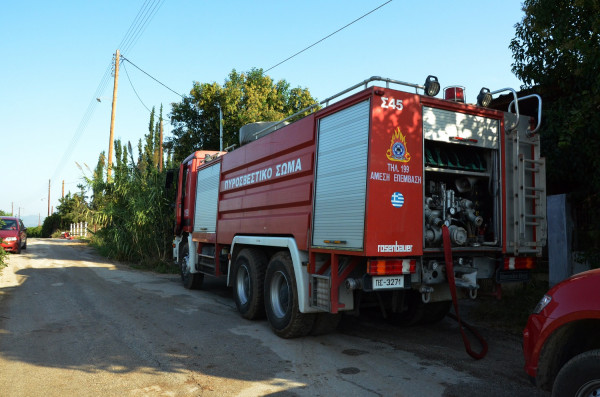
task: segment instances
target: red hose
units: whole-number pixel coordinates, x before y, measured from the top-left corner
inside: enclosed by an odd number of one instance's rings
[[[463,323],[460,317],[456,292],[456,285],[453,267],[453,262],[452,255],[450,234],[447,226],[443,225],[442,230],[445,259],[446,271],[452,297],[453,305],[456,313],[455,317],[451,315],[458,323],[466,351],[471,357],[477,360],[484,358],[488,350],[488,344],[479,332],[476,331],[473,327],[466,323],[464,323],[464,328],[467,328],[478,340],[482,348],[481,352],[475,352],[472,348],[463,327]]]

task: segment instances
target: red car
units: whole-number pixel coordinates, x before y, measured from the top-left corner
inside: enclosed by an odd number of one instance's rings
[[[600,396],[600,269],[594,269],[574,276],[558,284],[547,292],[529,317],[527,325],[523,332],[523,346],[525,358],[525,371],[540,388],[552,391],[553,396],[567,397],[574,396],[581,397]]]
[[[26,229],[21,219],[14,217],[9,217],[4,216],[0,217],[2,225],[0,225],[0,233],[1,245],[4,250],[10,252],[20,253],[22,249],[26,249],[27,243],[27,236]]]

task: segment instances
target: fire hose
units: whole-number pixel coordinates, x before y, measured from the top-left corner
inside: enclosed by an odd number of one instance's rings
[[[453,264],[450,235],[448,227],[444,225],[442,229],[446,271],[451,293],[453,305],[455,310],[456,316],[449,315],[457,321],[459,326],[466,352],[473,358],[477,360],[484,358],[488,350],[488,344],[480,333],[468,324],[463,322],[460,317],[456,289],[456,285]],[[471,347],[471,345],[464,328],[468,329],[478,340],[482,348],[480,352],[475,352]]]

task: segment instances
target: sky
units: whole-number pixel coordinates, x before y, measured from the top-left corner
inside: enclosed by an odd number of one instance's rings
[[[220,1],[166,0],[42,0],[4,2],[0,16],[0,48],[2,55],[0,66],[0,158],[4,170],[0,190],[0,210],[22,216],[27,226],[36,226],[48,213],[48,186],[50,180],[50,205],[55,211],[62,193],[63,180],[65,194],[78,192],[84,175],[90,176],[102,151],[108,152],[113,84],[110,69],[114,53],[118,48],[127,59],[171,89],[167,89],[128,63],[120,67],[115,122],[115,137],[136,147],[138,140],[148,132],[149,108],[163,106],[167,117],[173,103],[189,93],[195,81],[222,84],[232,69],[242,72],[255,68],[268,69],[383,4],[388,0]],[[267,72],[274,80],[284,79],[294,87],[308,88],[313,96],[322,100],[372,76],[380,76],[422,85],[428,75],[438,76],[441,86],[460,85],[465,87],[467,102],[474,103],[481,86],[494,90],[509,87],[518,89],[521,83],[511,72],[512,54],[508,47],[515,34],[514,25],[523,19],[521,0],[409,1],[394,0],[297,56]],[[165,137],[173,128],[165,121]]]

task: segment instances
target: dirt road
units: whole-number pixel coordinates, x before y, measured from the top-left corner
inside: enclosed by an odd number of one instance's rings
[[[220,281],[208,282],[204,291],[187,291],[180,285],[179,276],[141,272],[97,256],[92,249],[71,241],[29,239],[27,250],[20,255],[9,255],[9,265],[0,276],[0,395],[5,396],[223,396],[294,396],[546,396],[530,385],[522,369],[523,363],[519,337],[488,329],[482,330],[490,345],[489,355],[482,361],[474,361],[464,352],[456,324],[448,318],[433,327],[398,328],[365,319],[347,319],[342,322],[339,332],[329,335],[291,340],[280,339],[271,332],[266,321],[250,322],[238,316],[229,289]]]

